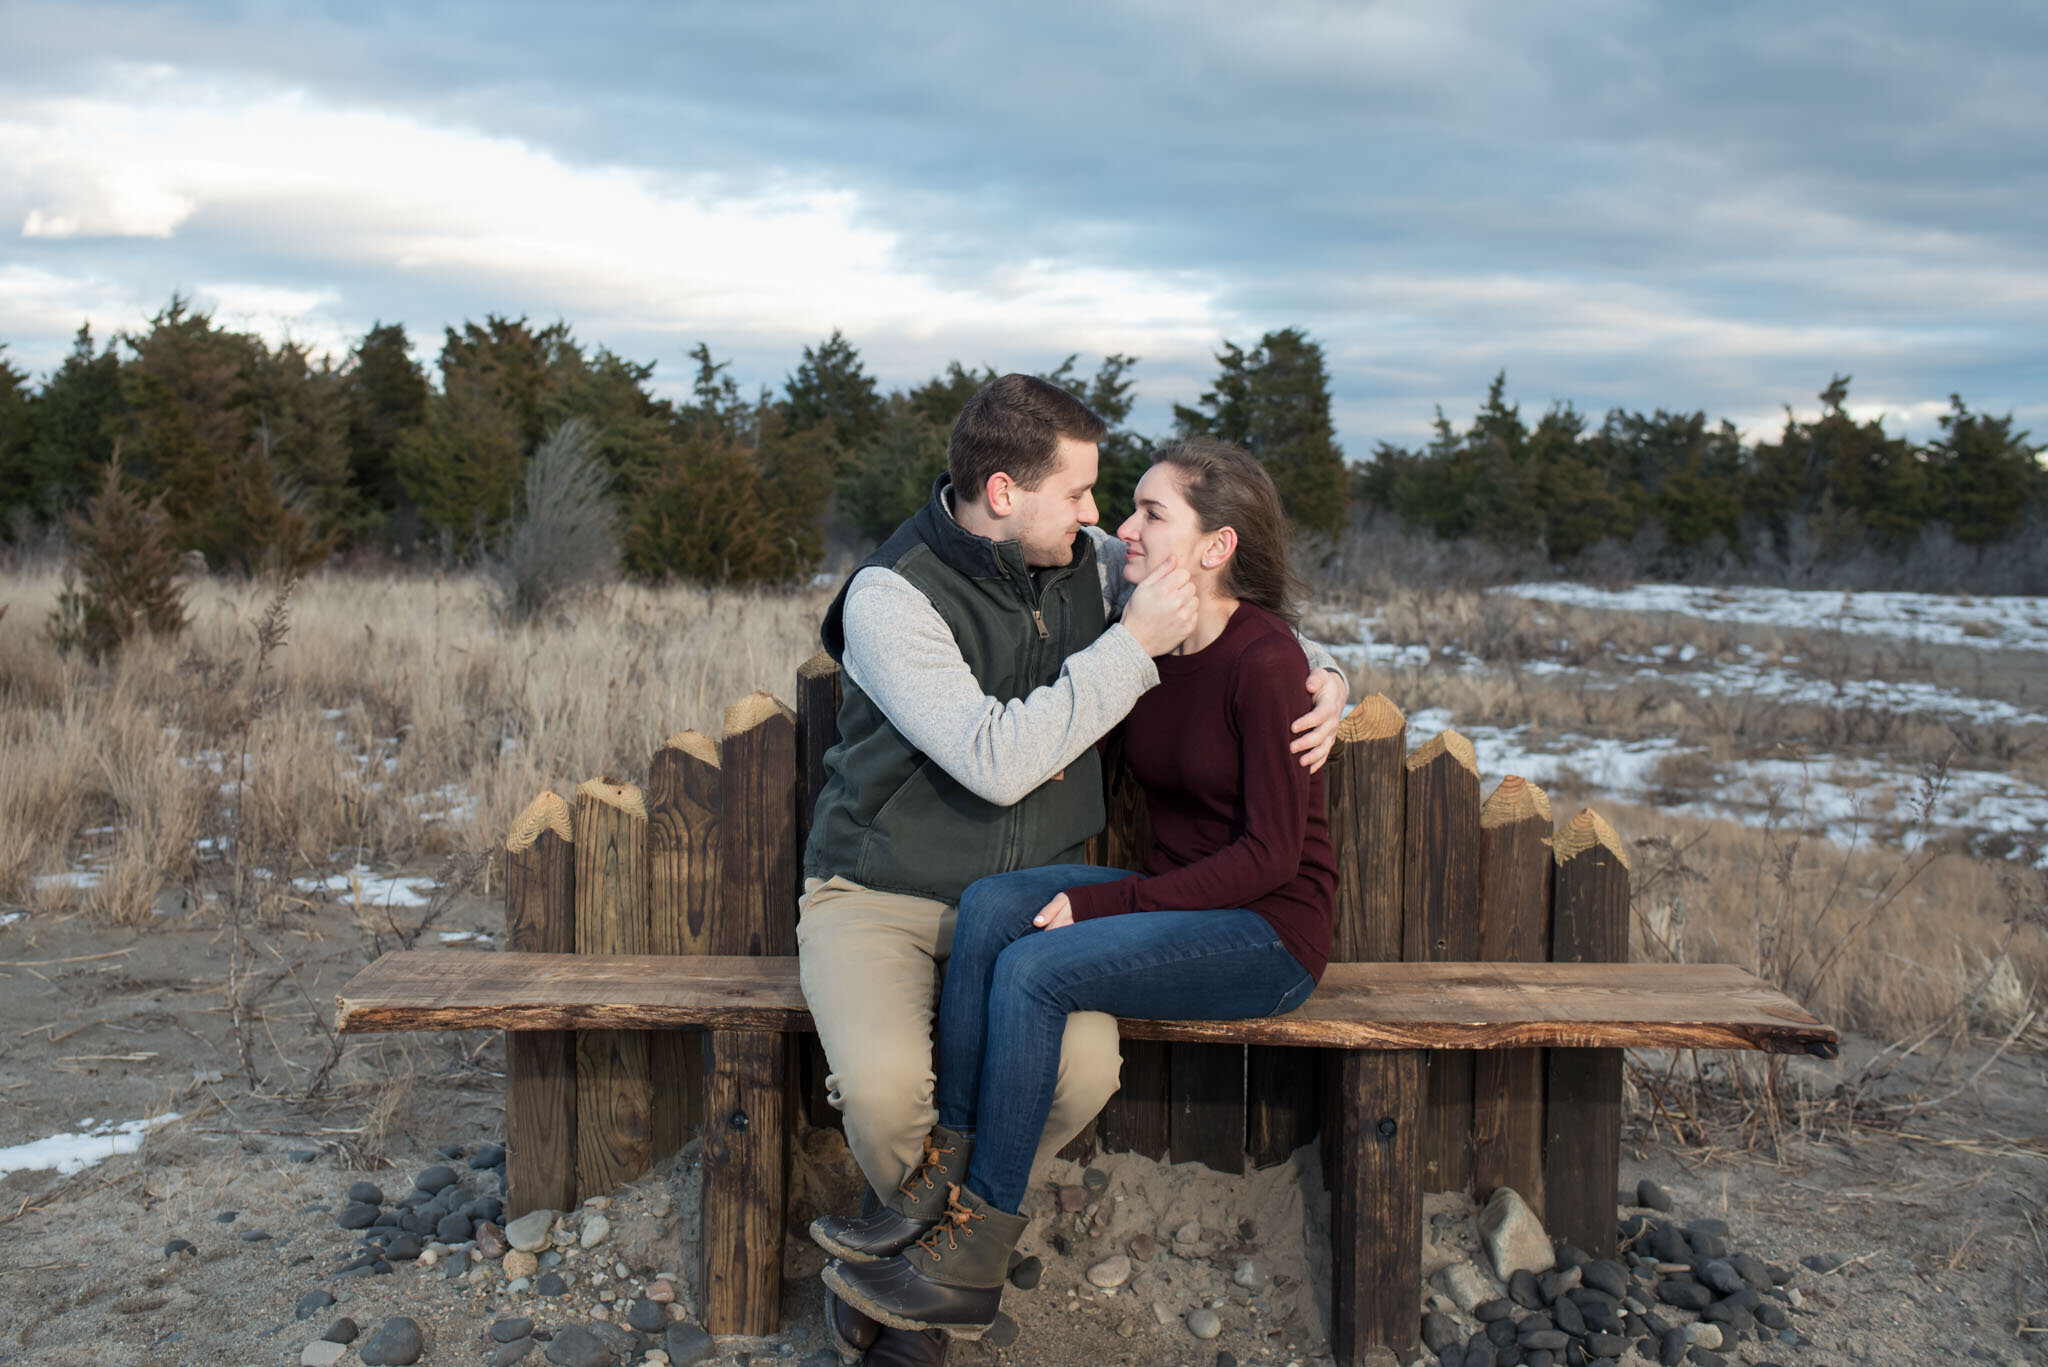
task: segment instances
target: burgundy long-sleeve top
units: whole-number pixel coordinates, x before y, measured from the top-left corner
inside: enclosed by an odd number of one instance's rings
[[[1142,876],[1067,890],[1076,922],[1111,915],[1157,910],[1250,909],[1267,921],[1290,952],[1318,982],[1327,963],[1333,923],[1334,856],[1327,832],[1322,773],[1310,774],[1289,750],[1293,723],[1304,710],[1309,664],[1289,628],[1255,605],[1241,602],[1216,640],[1197,652],[1157,658],[1160,683],[1141,697],[1124,724],[1125,754],[1146,793],[1154,844]]]

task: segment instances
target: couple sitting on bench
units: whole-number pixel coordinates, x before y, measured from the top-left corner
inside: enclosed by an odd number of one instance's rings
[[[977,1338],[993,1324],[1033,1168],[1078,1133],[1117,1088],[1116,1017],[1237,1019],[1289,1012],[1308,998],[1328,959],[1335,875],[1320,773],[1345,702],[1345,683],[1322,648],[1298,640],[1284,521],[1274,484],[1255,458],[1220,441],[1188,440],[1159,449],[1116,538],[1098,529],[1092,493],[1104,423],[1063,389],[1012,374],[985,386],[961,412],[933,498],[854,573],[826,615],[823,640],[844,671],[840,729],[810,830],[798,929],[802,984],[829,1063],[828,1089],[871,1190],[860,1214],[814,1221],[812,1237],[828,1251],[828,1328],[842,1354],[882,1367],[944,1362],[947,1335]],[[1098,740],[1121,720],[1125,755],[1146,791],[1155,844],[1142,874],[1080,863],[1105,818]],[[934,977],[944,963],[935,1055],[932,1041]]]

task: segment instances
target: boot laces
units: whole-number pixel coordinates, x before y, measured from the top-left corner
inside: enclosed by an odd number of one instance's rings
[[[973,1237],[971,1223],[985,1219],[984,1215],[969,1208],[961,1201],[959,1184],[947,1183],[947,1209],[940,1219],[915,1245],[936,1262],[942,1258],[938,1245],[941,1235],[945,1238],[948,1249],[958,1249],[958,1236]]]
[[[934,1189],[935,1185],[931,1178],[933,1169],[942,1165],[943,1157],[956,1152],[955,1147],[940,1147],[934,1141],[932,1135],[928,1134],[923,1138],[923,1154],[917,1165],[898,1187],[899,1193],[914,1200],[918,1198],[911,1188],[921,1182],[926,1191]]]

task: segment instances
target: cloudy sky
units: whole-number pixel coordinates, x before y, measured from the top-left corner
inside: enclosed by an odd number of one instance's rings
[[[1852,408],[1924,437],[1952,391],[2048,436],[2048,11],[2037,4],[1858,0],[1698,5],[1652,0],[1366,3],[819,4],[174,3],[0,0],[0,338],[15,364],[45,374],[86,319],[100,335],[139,324],[179,290],[235,325],[342,351],[374,321],[403,321],[428,356],[445,325],[492,312],[556,319],[680,385],[691,345],[706,339],[745,382],[778,385],[804,346],[841,327],[885,383],[921,380],[952,360],[1023,370],[1118,350],[1139,355],[1140,426],[1155,431],[1213,375],[1215,346],[1294,324],[1325,344],[1346,449],[1418,438],[1438,404],[1462,421],[1498,369],[1526,408],[1698,408],[1770,431],[1786,404],[1806,413],[1833,372],[1853,374]]]

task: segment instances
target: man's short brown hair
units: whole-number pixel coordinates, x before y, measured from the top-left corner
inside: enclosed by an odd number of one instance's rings
[[[1008,474],[1022,489],[1035,490],[1054,469],[1059,438],[1099,444],[1108,431],[1103,420],[1067,391],[1036,377],[1012,372],[982,387],[964,406],[952,430],[948,446],[948,468],[956,499],[979,500],[990,477],[999,472]]]

